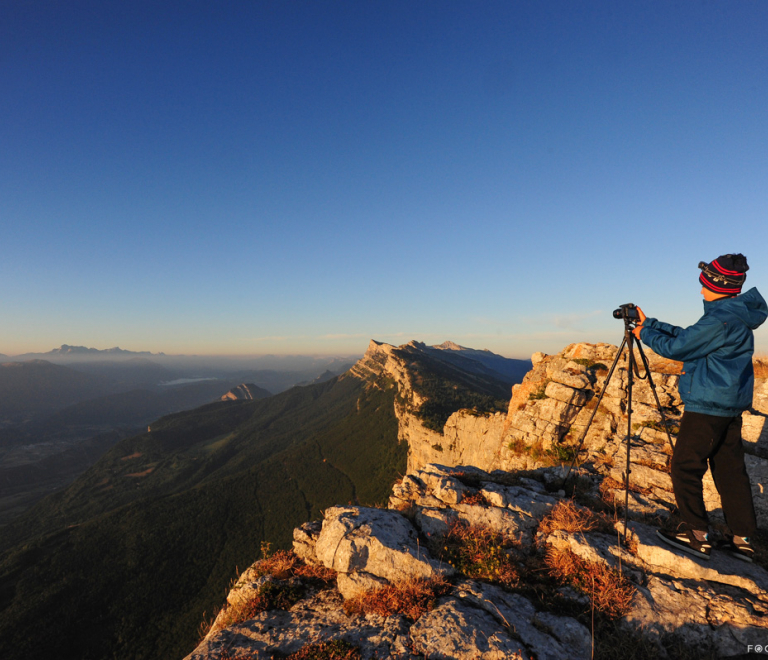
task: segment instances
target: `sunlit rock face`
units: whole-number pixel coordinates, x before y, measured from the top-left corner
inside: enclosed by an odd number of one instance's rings
[[[591,658],[590,595],[564,584],[558,589],[560,610],[554,611],[522,589],[474,579],[444,560],[441,540],[457,525],[476,530],[491,530],[513,541],[524,585],[526,568],[551,553],[565,553],[591,566],[603,566],[623,575],[631,596],[618,621],[621,630],[662,658],[677,648],[724,657],[746,654],[749,645],[764,644],[768,631],[768,572],[759,564],[743,563],[717,548],[708,562],[695,559],[661,544],[655,532],[659,523],[673,514],[674,500],[668,470],[671,448],[658,406],[663,410],[673,440],[683,409],[677,390],[679,366],[647,351],[655,393],[647,379],[635,379],[630,428],[626,400],[628,379],[626,359],[619,359],[609,383],[607,378],[618,348],[604,344],[573,344],[557,355],[534,354],[530,371],[514,389],[506,412],[460,409],[449,415],[440,431],[427,427],[418,411],[429,400],[418,389],[418,374],[397,348],[374,342],[348,377],[386,376],[399,387],[395,405],[401,439],[409,443],[409,472],[394,485],[387,510],[343,505],[326,510],[322,520],[304,524],[294,532],[294,552],[308,565],[334,569],[336,578],[325,589],[307,588],[305,596],[285,610],[267,610],[234,625],[215,625],[188,659],[201,660],[243,656],[265,658],[274,653],[292,654],[311,642],[342,640],[356,647],[364,658],[413,658],[433,655],[446,658]],[[449,583],[429,609],[414,620],[396,612],[388,616],[348,612],[345,603],[404,581],[441,577]],[[744,442],[760,527],[768,525],[766,438],[768,382],[757,379],[753,409],[744,413]],[[547,523],[565,501],[577,511],[606,512],[602,527],[568,529]],[[244,573],[227,598],[233,604],[282,579],[263,575],[258,561]],[[709,474],[705,477],[705,500],[713,522],[723,521],[719,499]],[[577,504],[565,496],[563,478],[573,450],[583,440],[569,484],[576,484]],[[627,466],[626,434],[631,433],[629,494],[624,489]],[[628,496],[629,530],[624,530],[623,504]],[[420,351],[423,344],[405,345]]]

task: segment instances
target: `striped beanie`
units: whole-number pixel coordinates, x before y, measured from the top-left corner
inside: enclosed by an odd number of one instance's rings
[[[749,268],[746,257],[741,254],[727,254],[719,257],[710,263],[700,262],[699,267],[702,271],[699,278],[701,284],[711,291],[720,294],[735,295],[739,294],[746,279],[746,272]]]

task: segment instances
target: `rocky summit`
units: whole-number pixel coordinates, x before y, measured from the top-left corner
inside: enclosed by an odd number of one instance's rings
[[[648,379],[635,380],[627,476],[627,365],[622,357],[608,383],[607,379],[618,348],[608,345],[575,344],[556,355],[533,355],[533,369],[515,386],[506,412],[466,408],[450,415],[440,431],[425,427],[420,410],[428,401],[402,350],[374,342],[349,377],[373,373],[388,375],[399,387],[395,405],[401,439],[409,443],[408,473],[394,485],[387,508],[337,506],[325,510],[322,519],[295,528],[292,551],[268,552],[241,575],[189,660],[232,658],[523,658],[536,660],[598,658],[728,658],[762,650],[768,642],[768,565],[764,538],[758,539],[756,563],[744,563],[717,548],[709,561],[697,560],[660,543],[655,529],[676,526],[674,500],[668,469],[671,447],[683,408],[677,390],[679,365],[648,352],[655,395]],[[761,530],[768,527],[768,504],[764,490],[768,475],[768,382],[757,379],[753,408],[743,414],[748,467]],[[708,476],[704,495],[716,533],[723,528],[718,495]],[[623,510],[629,476],[628,511]],[[564,482],[571,461],[576,467]]]

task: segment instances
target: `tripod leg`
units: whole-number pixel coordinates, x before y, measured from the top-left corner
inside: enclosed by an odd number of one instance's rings
[[[634,342],[634,337],[627,326],[626,332],[628,337],[628,349],[629,353],[628,358],[627,372],[628,376],[627,389],[627,424],[626,447],[625,497],[625,514],[624,537],[625,545],[628,533],[628,525],[629,503],[628,501],[630,482],[631,465],[630,460],[630,452],[632,432],[631,422],[632,408],[632,399],[635,361],[633,348]]]

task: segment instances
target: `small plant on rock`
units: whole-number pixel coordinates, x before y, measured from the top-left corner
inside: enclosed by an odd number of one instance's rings
[[[491,506],[490,501],[489,503],[484,494],[480,491],[476,491],[476,492],[464,495],[461,500],[461,504],[477,506],[487,507]]]
[[[461,521],[456,521],[449,528],[446,534],[433,540],[432,554],[441,558],[467,577],[484,580],[510,588],[516,587],[521,579],[510,553],[516,548],[513,540],[490,528],[470,525]]]
[[[301,599],[309,586],[321,589],[328,588],[336,580],[336,572],[325,567],[306,564],[292,551],[278,550],[272,554],[269,543],[261,543],[262,557],[253,567],[253,577],[272,576],[274,581],[263,584],[256,594],[233,605],[226,602],[216,628],[225,628],[253,618],[261,612],[276,609],[288,609]],[[199,627],[201,638],[205,637],[213,626],[215,620],[204,620]]]
[[[396,614],[402,614],[414,622],[425,613],[433,609],[438,597],[447,593],[450,589],[450,584],[441,576],[430,578],[415,578],[404,580],[366,592],[346,601],[344,607],[347,614],[376,614],[387,617]]]
[[[549,547],[545,559],[551,574],[558,579],[567,582],[590,598],[596,610],[611,619],[619,618],[628,612],[636,589],[622,573],[602,563],[588,562],[567,549],[558,549]]]
[[[546,379],[540,386],[537,390],[529,394],[529,400],[541,400],[547,398],[546,391],[547,386],[551,381],[551,379]]]
[[[294,577],[302,578],[325,585],[330,585],[336,578],[336,572],[323,566],[306,564],[292,551],[279,550],[274,553],[269,553],[269,544],[262,544],[262,553],[264,558],[256,564],[256,576],[270,575],[279,580],[284,580]]]
[[[539,531],[545,534],[558,530],[569,532],[579,532],[583,533],[597,530],[607,532],[613,532],[613,526],[608,519],[587,508],[579,507],[571,500],[562,500],[556,504],[548,515],[539,524]]]

